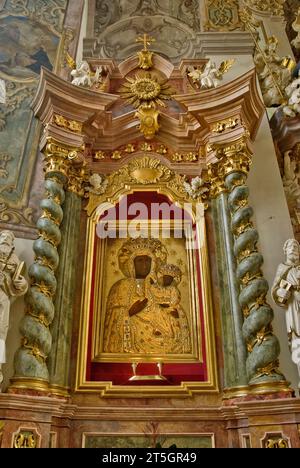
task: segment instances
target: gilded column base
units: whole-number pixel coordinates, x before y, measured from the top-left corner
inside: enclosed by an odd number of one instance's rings
[[[50,389],[49,382],[43,379],[35,378],[17,377],[10,380],[11,384],[8,389],[8,393],[19,393],[25,394],[27,393],[32,394],[32,392],[36,392],[36,394],[41,394],[45,397],[45,394],[49,395]]]
[[[241,398],[249,395],[250,391],[250,390],[249,386],[239,386],[235,387],[226,388],[223,390],[223,394],[222,399],[225,400],[236,398]]]
[[[70,388],[66,387],[58,386],[60,385],[51,384],[49,389],[51,393],[54,397],[65,398],[69,398],[70,396]]]
[[[290,388],[289,384],[290,383],[284,380],[279,380],[281,381],[276,381],[272,382],[272,381],[255,384],[249,385],[250,391],[251,394],[256,395],[269,394],[273,393],[277,393],[281,395],[282,395],[286,394],[280,398],[284,398],[288,397],[286,395],[293,396],[294,392],[292,388]]]
[[[294,396],[294,391],[289,387],[289,383],[284,380],[281,381],[267,382],[245,386],[241,386],[229,388],[224,389],[222,398],[228,405],[228,400],[238,400],[243,401],[256,400],[259,396],[259,399],[274,399],[278,398],[279,399],[290,398]]]

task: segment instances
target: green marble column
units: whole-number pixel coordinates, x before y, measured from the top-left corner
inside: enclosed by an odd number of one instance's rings
[[[238,334],[240,337],[240,328],[242,324],[242,333],[247,346],[248,355],[246,361],[246,367],[249,384],[252,392],[288,391],[288,385],[279,369],[279,362],[278,358],[280,350],[278,339],[273,333],[271,322],[273,318],[273,310],[266,301],[266,297],[268,290],[268,284],[263,275],[261,269],[263,258],[257,249],[258,234],[251,221],[253,210],[248,203],[249,190],[246,184],[247,175],[250,167],[252,156],[248,149],[245,137],[230,145],[222,147],[216,147],[218,160],[217,167],[217,172],[223,181],[228,192],[228,207],[224,204],[223,213],[230,212],[230,228],[225,236],[229,237],[233,235],[233,255],[231,261],[236,261],[235,277],[239,285],[239,289],[235,289],[239,296],[239,302],[243,315],[243,322],[237,323]],[[229,223],[224,220],[224,231]],[[235,278],[230,278],[231,284]]]
[[[236,276],[236,263],[233,248],[233,236],[231,231],[230,218],[230,212],[228,206],[226,189],[223,183],[218,184],[218,177],[213,175],[213,168],[210,168],[210,175],[212,178],[212,192],[213,197],[211,205],[214,222],[220,291],[223,344],[224,360],[224,384],[225,388],[242,387],[247,386],[248,382],[246,367],[247,352],[242,330],[243,320],[242,312],[239,302],[239,288]]]
[[[59,393],[65,393],[69,386],[70,355],[71,349],[72,325],[74,294],[76,290],[76,265],[78,254],[79,231],[81,207],[81,196],[77,193],[71,192],[67,192],[65,202],[63,206],[64,214],[64,219],[61,226],[62,240],[59,249],[60,264],[56,274],[57,278],[57,290],[54,304],[56,312],[51,328],[52,339],[53,341],[50,355],[48,361],[51,388]]]
[[[74,274],[72,266],[67,274],[67,254],[74,255],[75,245],[72,251],[72,238],[76,240],[78,236],[79,226],[80,196],[75,194],[82,181],[82,163],[78,164],[78,152],[76,148],[71,148],[49,138],[44,151],[45,188],[47,197],[41,202],[42,214],[37,224],[41,236],[34,242],[35,262],[29,269],[31,284],[26,300],[26,314],[21,323],[20,330],[23,337],[21,346],[15,356],[15,374],[12,380],[12,389],[32,389],[43,392],[49,391],[49,381],[53,374],[53,366],[49,376],[48,359],[54,346],[53,356],[57,347],[60,354],[59,359],[66,364],[69,357],[71,309],[69,305],[70,297],[70,278]],[[66,280],[66,294],[61,282]],[[65,189],[73,193],[68,194],[65,202]],[[67,215],[65,221],[61,227],[65,211]],[[63,239],[63,245],[58,253],[58,247]],[[65,375],[58,383],[66,382]],[[65,341],[67,350],[62,347]],[[74,220],[78,222],[75,230]],[[59,333],[58,340],[58,327],[62,327]],[[58,269],[62,257],[62,266]],[[67,317],[67,323],[63,322]]]

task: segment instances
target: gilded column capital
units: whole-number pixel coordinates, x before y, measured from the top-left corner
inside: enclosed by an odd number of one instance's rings
[[[51,138],[49,138],[43,150],[44,156],[44,164],[45,178],[56,178],[60,180],[68,191],[78,194],[80,196],[84,196],[84,184],[87,178],[86,164],[83,157],[84,147],[73,147],[59,142]]]
[[[74,193],[81,197],[84,197],[85,191],[85,187],[88,181],[88,171],[85,163],[82,164],[78,166],[74,165],[76,164],[71,164],[69,168],[68,174],[67,191]]]
[[[213,144],[209,147],[214,153],[217,160],[208,165],[208,177],[211,187],[210,194],[213,199],[221,193],[227,190],[225,184],[226,177],[232,173],[241,173],[247,176],[252,162],[252,154],[247,144],[247,135],[244,136],[233,142],[222,144]]]
[[[210,185],[210,197],[212,198],[216,198],[222,193],[227,191],[226,187],[225,186],[225,180],[224,169],[220,161],[217,162],[213,164],[208,164],[208,178]]]

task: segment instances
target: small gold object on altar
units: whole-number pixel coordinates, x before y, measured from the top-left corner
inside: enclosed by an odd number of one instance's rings
[[[132,377],[129,378],[129,381],[141,381],[156,380],[160,380],[164,381],[168,380],[162,375],[162,369],[163,363],[158,361],[157,366],[159,373],[154,375],[138,375],[137,372],[137,368],[139,364],[140,363],[134,362],[132,364],[132,369],[133,373]]]

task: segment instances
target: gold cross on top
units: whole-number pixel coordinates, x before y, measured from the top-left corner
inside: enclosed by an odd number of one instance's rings
[[[137,38],[136,41],[137,42],[143,43],[144,47],[143,51],[148,51],[147,45],[148,46],[152,45],[151,44],[151,43],[156,42],[156,41],[157,40],[150,36],[148,38],[147,34],[144,34],[144,35]]]

